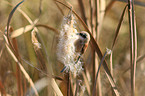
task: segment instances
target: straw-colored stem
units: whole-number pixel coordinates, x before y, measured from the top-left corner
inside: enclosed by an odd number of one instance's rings
[[[97,43],[93,37],[88,27],[87,26],[77,13],[73,10],[72,11],[80,21],[84,27],[88,32],[90,34],[91,40],[91,44],[93,48],[94,48],[98,55],[101,60],[103,56],[101,51]],[[109,69],[106,61],[104,59],[103,66],[105,70],[105,72],[110,83],[116,95],[119,96],[119,93],[117,89],[114,81]],[[72,8],[69,7],[65,4],[57,0],[54,0],[57,2],[61,4],[67,8],[70,9]]]
[[[6,42],[6,46],[8,51],[14,60],[19,66],[21,70],[25,77],[28,81],[34,90],[36,96],[39,96],[37,91],[31,78],[30,78],[28,74],[23,67],[21,63],[20,63],[15,55],[10,48],[9,45],[8,41],[5,35],[4,34],[4,38]]]
[[[70,96],[70,72],[66,73],[67,75],[66,74],[67,82],[67,96]]]
[[[134,0],[128,0],[128,5],[129,3],[128,7],[129,21],[130,36],[130,56],[131,70],[131,96],[135,96],[135,72],[136,68],[137,54],[137,37],[136,28],[136,24],[134,10]]]
[[[78,0],[78,3],[80,8],[81,16],[85,23],[87,24],[87,18],[86,20],[85,10],[83,2],[83,0]]]
[[[99,64],[97,72],[95,78],[95,82],[93,86],[93,90],[92,95],[95,96],[96,93],[97,95],[96,90],[96,86],[98,75],[98,74],[100,70],[101,65],[105,59],[106,55],[107,55],[107,51],[106,51],[102,59],[101,60],[100,64]]]
[[[22,81],[21,76],[21,72],[19,67],[17,63],[16,65],[16,74],[17,80],[18,84],[17,82],[18,91],[18,95],[21,96],[23,94]],[[19,56],[18,47],[17,43],[16,38],[13,38],[12,41],[12,43],[16,51],[16,54],[18,58]],[[13,32],[13,28],[11,26],[9,30],[10,32],[11,34]]]

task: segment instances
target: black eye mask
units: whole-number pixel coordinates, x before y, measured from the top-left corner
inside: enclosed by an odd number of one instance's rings
[[[79,35],[83,37],[83,38],[87,38],[87,35],[82,33],[77,33],[77,35]]]

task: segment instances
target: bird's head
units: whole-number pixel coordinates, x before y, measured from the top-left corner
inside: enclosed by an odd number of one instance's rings
[[[90,37],[89,33],[85,31],[82,31],[76,34],[79,35],[80,39],[81,39],[85,42],[83,43],[88,43],[90,41]]]

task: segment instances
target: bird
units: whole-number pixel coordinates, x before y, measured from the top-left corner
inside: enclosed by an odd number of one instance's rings
[[[86,50],[88,46],[90,40],[90,36],[88,32],[84,31],[82,31],[75,34],[79,36],[79,37],[74,43],[75,48],[75,52],[79,54],[78,58],[76,59],[75,64],[77,64],[77,63],[82,55],[82,53],[83,55]]]
[[[82,32],[78,32],[77,31],[76,36],[78,36],[78,39],[74,42],[75,50],[75,51],[77,55],[75,59],[75,64],[77,64],[81,57],[83,55],[87,48],[90,40],[90,36],[88,32],[84,31],[80,31]],[[61,73],[65,71],[67,67],[65,66],[61,71]]]

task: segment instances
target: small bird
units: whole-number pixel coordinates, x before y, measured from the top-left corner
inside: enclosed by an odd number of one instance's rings
[[[75,63],[77,63],[79,60],[81,56],[86,50],[88,46],[90,40],[90,36],[89,33],[86,32],[86,31],[82,31],[78,33],[75,34],[80,36],[79,37],[75,42],[74,44],[75,46],[75,52],[78,53],[79,53],[79,57],[77,59]]]
[[[86,31],[82,31],[75,34],[78,36],[78,39],[74,42],[75,50],[76,53],[80,55],[76,57],[75,59],[75,61],[76,59],[75,64],[77,64],[79,60],[82,55],[86,50],[88,46],[90,40],[90,36],[89,33],[86,32]],[[61,73],[65,71],[67,67],[65,66],[61,71]]]

